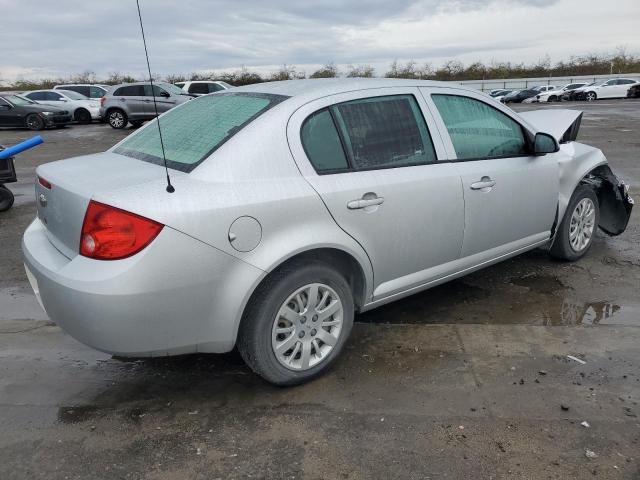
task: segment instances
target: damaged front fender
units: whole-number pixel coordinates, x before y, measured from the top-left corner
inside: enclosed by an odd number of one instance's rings
[[[600,212],[599,227],[605,232],[610,235],[618,235],[625,231],[629,220],[634,203],[633,199],[628,194],[628,186],[622,181],[618,179],[607,165],[602,165],[591,171],[587,176],[582,179],[581,183],[589,186],[594,189],[598,198]]]

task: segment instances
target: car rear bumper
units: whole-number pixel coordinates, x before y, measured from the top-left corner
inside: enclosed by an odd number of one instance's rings
[[[120,356],[157,356],[199,352],[226,352],[233,348],[242,311],[250,292],[263,276],[264,272],[212,247],[168,227],[143,251],[127,259],[112,261],[99,261],[80,256],[69,259],[57,250],[48,240],[44,224],[37,218],[26,230],[23,239],[24,262],[31,283],[48,316],[74,338],[96,349]]]

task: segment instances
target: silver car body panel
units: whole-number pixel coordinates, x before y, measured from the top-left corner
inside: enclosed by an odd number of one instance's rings
[[[128,356],[227,351],[233,347],[244,308],[261,281],[285,261],[303,252],[319,249],[336,249],[350,256],[361,269],[364,287],[359,309],[363,311],[438,284],[544,244],[550,240],[557,209],[563,210],[574,188],[592,168],[607,162],[599,150],[573,142],[561,145],[560,151],[545,156],[459,162],[430,93],[447,92],[474,97],[509,115],[533,135],[546,127],[556,138],[570,117],[563,113],[545,118],[539,115],[522,116],[474,91],[436,82],[378,79],[342,79],[277,82],[234,88],[235,92],[273,93],[290,97],[248,124],[189,174],[170,170],[174,193],[167,194],[163,167],[119,155],[111,151],[39,166],[37,173],[54,185],[50,191],[37,184],[35,192],[49,197],[23,238],[25,261],[50,317],[76,338],[99,349]],[[424,114],[438,158],[436,164],[318,176],[306,156],[300,140],[300,125],[309,114],[330,104],[348,100],[397,93],[414,95]],[[90,198],[166,224],[159,236],[143,251],[125,260],[100,261],[78,256],[79,231]],[[346,203],[373,191],[386,200],[378,209],[348,210]],[[497,186],[490,192],[471,192],[468,186],[488,169],[496,176]],[[232,239],[239,235],[251,235],[241,243],[250,248],[235,248]],[[250,228],[230,230],[238,219],[249,219]],[[158,128],[151,122],[143,128]]]

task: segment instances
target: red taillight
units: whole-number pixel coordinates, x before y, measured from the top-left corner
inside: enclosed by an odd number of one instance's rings
[[[45,188],[49,189],[53,188],[52,187],[51,183],[41,177],[38,176],[38,183]]]
[[[82,228],[80,243],[80,254],[90,258],[102,260],[115,260],[130,257],[145,248],[162,231],[163,225],[154,221],[120,209],[90,200],[85,216]]]
[[[100,106],[103,107],[104,107],[104,106],[106,99],[104,96],[100,98]]]

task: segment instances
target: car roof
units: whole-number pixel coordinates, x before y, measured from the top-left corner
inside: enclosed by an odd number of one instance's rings
[[[259,83],[233,88],[234,93],[245,92],[272,94],[298,98],[300,100],[310,100],[327,96],[353,91],[381,88],[400,87],[443,87],[460,89],[470,91],[474,90],[458,85],[450,83],[424,80],[377,78],[332,78],[330,79],[315,79],[293,80]]]
[[[67,84],[58,84],[53,87],[55,89],[60,89],[64,87],[79,86],[94,86],[104,88],[108,88],[109,86],[110,85],[101,84],[71,83]]]

